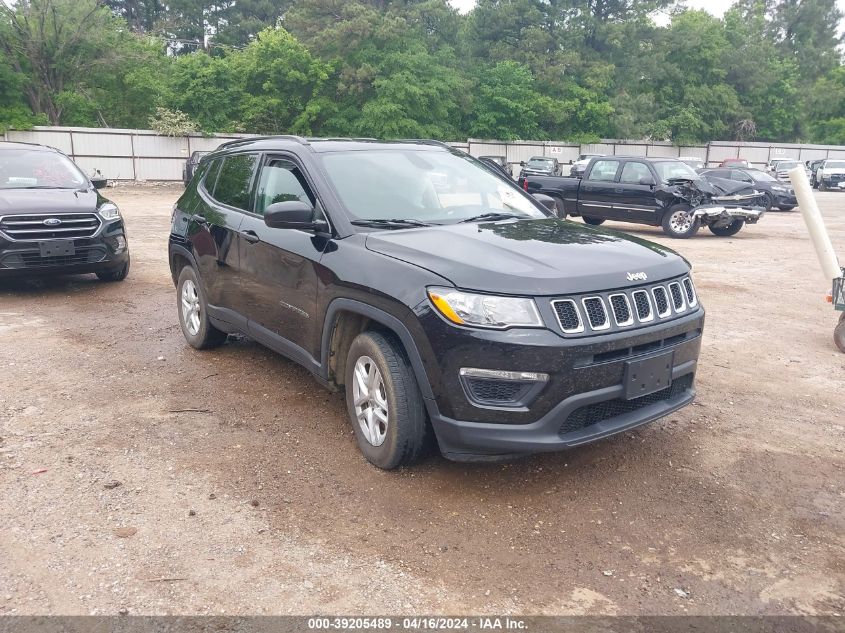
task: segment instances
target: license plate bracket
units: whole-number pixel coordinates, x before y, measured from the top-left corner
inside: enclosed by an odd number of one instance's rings
[[[75,255],[75,246],[73,240],[54,240],[50,241],[43,241],[39,243],[41,256],[42,258],[51,257],[65,257]]]
[[[627,362],[625,368],[625,391],[624,396],[626,400],[631,400],[658,392],[671,386],[674,361],[674,351],[639,360]]]

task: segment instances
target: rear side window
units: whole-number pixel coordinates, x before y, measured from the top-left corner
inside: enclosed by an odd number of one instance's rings
[[[214,199],[229,206],[245,211],[249,209],[250,193],[250,186],[258,155],[250,154],[227,156],[223,161],[213,193]]]
[[[732,180],[742,182],[748,183],[752,183],[755,181],[748,174],[740,170],[734,170],[731,175]]]
[[[267,207],[274,203],[290,201],[299,201],[313,205],[316,203],[314,197],[308,190],[306,181],[296,165],[286,160],[273,160],[262,168],[257,189],[255,211],[258,215],[263,215]]]
[[[611,182],[615,180],[619,165],[619,161],[613,160],[599,160],[594,163],[589,176],[589,180],[607,182]]]
[[[207,170],[206,174],[203,179],[203,187],[209,195],[213,195],[216,182],[222,162],[222,159],[217,159],[211,163]]]

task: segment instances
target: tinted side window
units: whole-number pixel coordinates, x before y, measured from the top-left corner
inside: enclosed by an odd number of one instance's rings
[[[226,157],[221,168],[214,191],[213,196],[217,201],[232,207],[243,210],[249,210],[250,190],[250,184],[258,156],[251,154],[241,154]]]
[[[744,172],[740,170],[734,170],[731,174],[731,180],[749,183],[753,183],[754,181],[749,175]]]
[[[294,201],[300,201],[314,205],[315,199],[309,190],[306,182],[302,174],[296,165],[286,160],[273,160],[263,167],[260,174],[256,197],[255,213],[262,215],[267,207],[277,202]]]
[[[615,160],[599,160],[594,163],[589,175],[588,179],[594,181],[611,182],[615,180],[615,177],[618,170],[619,161]]]
[[[654,180],[654,179],[647,165],[639,162],[629,162],[624,165],[620,180],[621,183],[635,184],[639,184],[640,180],[643,179]]]

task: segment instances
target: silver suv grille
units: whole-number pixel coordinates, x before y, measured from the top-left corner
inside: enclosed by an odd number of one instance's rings
[[[16,241],[86,238],[94,236],[102,225],[98,216],[93,213],[57,213],[55,214],[37,214],[6,216],[0,217],[0,231],[9,238]]]
[[[617,331],[639,327],[652,323],[666,321],[694,311],[699,303],[692,281],[689,276],[664,283],[640,287],[627,290],[554,300],[551,302],[561,329],[565,335],[586,335],[611,331]]]

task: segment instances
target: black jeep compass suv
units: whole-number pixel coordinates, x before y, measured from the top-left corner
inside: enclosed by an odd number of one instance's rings
[[[467,155],[437,142],[384,142],[277,137],[231,142],[208,157],[174,209],[169,251],[180,322],[187,341],[198,349],[221,344],[229,333],[242,332],[306,367],[325,385],[345,389],[349,417],[362,453],[377,467],[392,468],[414,461],[433,434],[444,456],[457,460],[496,459],[575,446],[652,421],[692,402],[704,316],[684,259],[670,250],[634,237],[554,218],[544,205]]]
[[[0,278],[40,275],[95,273],[103,281],[120,281],[126,278],[130,264],[127,238],[122,217],[116,205],[100,195],[97,189],[106,185],[106,180],[90,180],[66,155],[50,147],[22,143],[0,142]]]

